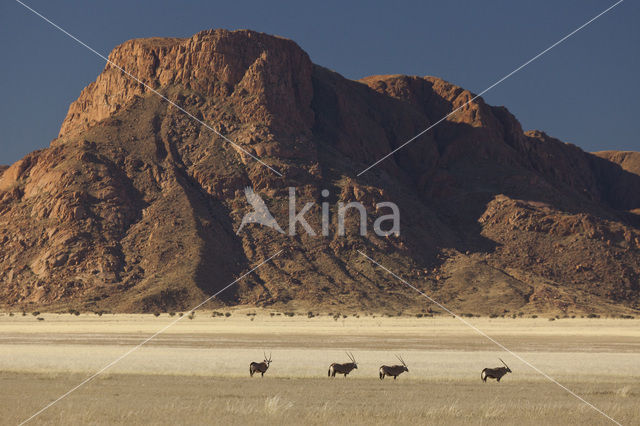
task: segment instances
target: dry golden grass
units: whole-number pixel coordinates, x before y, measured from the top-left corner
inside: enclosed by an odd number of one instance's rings
[[[479,381],[446,381],[394,380],[326,378],[245,378],[151,375],[110,375],[98,379],[41,415],[34,424],[340,424],[520,424],[527,425],[550,424],[610,424],[605,418],[566,394],[554,385],[542,382],[509,382],[484,384]],[[4,373],[0,377],[3,388],[12,391],[2,397],[0,416],[7,424],[16,424],[82,380],[83,376],[73,375],[48,376]],[[640,418],[640,389],[635,385],[606,382],[595,384],[569,381],[568,385],[623,424],[636,424]],[[621,395],[619,390],[626,387],[630,388]]]
[[[470,424],[607,424],[607,420],[512,356],[501,351],[453,318],[371,318],[289,317],[258,311],[255,317],[245,315],[254,310],[238,310],[227,318],[199,312],[192,321],[186,317],[171,329],[38,417],[35,424],[194,424],[213,423],[236,424],[387,424],[391,423]],[[31,317],[0,315],[0,416],[6,424],[18,423],[83,380],[83,379],[177,317],[144,315],[65,315],[43,314],[44,322]],[[472,319],[468,320],[624,424],[635,424],[640,418],[640,355],[638,351],[640,321],[581,319],[549,321],[545,319]],[[326,377],[329,363],[346,361],[344,350],[352,350],[361,365],[347,379]],[[395,363],[394,353],[401,353],[411,369],[396,381],[377,379],[377,368],[383,363]],[[498,357],[505,359],[514,371],[500,382],[482,383],[479,376],[482,367],[499,365]],[[248,362],[261,359],[263,349],[273,353],[273,363],[265,378],[248,379]]]

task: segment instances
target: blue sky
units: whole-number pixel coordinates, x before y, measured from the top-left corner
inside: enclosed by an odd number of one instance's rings
[[[132,38],[158,36],[188,37],[201,30],[212,28],[241,29],[247,28],[291,38],[307,51],[314,62],[354,79],[375,74],[435,75],[477,93],[611,5],[616,0],[496,1],[337,2],[191,1],[114,1],[104,2],[23,0],[28,4],[105,55],[116,45]],[[640,142],[637,129],[640,93],[640,4],[627,0],[610,12],[484,96],[489,104],[504,105],[517,116],[525,129],[539,129],[589,151],[609,149],[640,150]],[[104,67],[105,62],[12,0],[0,2],[0,38],[3,47],[0,77],[3,99],[0,105],[0,164],[10,164],[33,150],[45,147],[55,138],[69,105]]]

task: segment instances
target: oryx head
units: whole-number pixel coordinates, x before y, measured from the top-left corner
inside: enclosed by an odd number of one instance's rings
[[[268,367],[272,361],[271,358],[271,352],[268,358],[266,355],[266,352],[263,352],[264,356],[264,362]]]
[[[357,366],[357,363],[354,356],[350,352],[346,352],[347,355],[350,359],[353,364],[353,368],[355,369],[359,368]]]
[[[499,358],[499,359],[503,364],[506,369],[507,374],[512,372],[511,370],[502,359]]]
[[[400,362],[401,362],[404,369],[404,371],[408,372],[409,371],[407,366],[405,362],[404,361],[401,356],[397,355],[396,356]]]

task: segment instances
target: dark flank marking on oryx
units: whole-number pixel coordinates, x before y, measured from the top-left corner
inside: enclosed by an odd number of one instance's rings
[[[485,383],[488,378],[492,378],[497,380],[497,382],[500,382],[501,378],[508,373],[512,372],[511,370],[502,359],[499,358],[502,363],[503,363],[504,367],[490,368],[486,368],[482,370],[481,374],[481,378]]]
[[[250,371],[250,376],[253,377],[254,373],[259,372],[261,373],[261,377],[263,377],[265,372],[267,371],[272,360],[271,359],[271,353],[267,359],[266,353],[264,353],[264,361],[259,363],[257,362],[251,362],[250,364],[249,373]]]
[[[385,378],[385,376],[392,376],[395,380],[398,376],[404,372],[408,372],[409,371],[407,366],[403,359],[399,355],[395,355],[403,365],[398,365],[388,366],[384,365],[380,367],[379,372],[379,377],[381,380]]]
[[[336,373],[339,374],[343,374],[345,378],[353,369],[358,369],[357,364],[355,358],[351,353],[347,352],[347,356],[350,358],[351,362],[342,364],[338,363],[333,363],[329,366],[328,375],[330,377],[335,377]]]

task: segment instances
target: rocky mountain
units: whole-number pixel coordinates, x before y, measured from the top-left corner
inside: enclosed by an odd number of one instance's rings
[[[75,309],[122,311],[182,310],[194,306],[281,249],[283,253],[221,294],[212,304],[244,304],[333,311],[418,312],[439,309],[360,255],[359,249],[455,311],[478,314],[531,313],[629,313],[640,309],[640,153],[605,152],[594,155],[537,131],[525,132],[510,111],[475,100],[425,135],[359,177],[363,169],[474,96],[468,91],[435,77],[373,76],[355,82],[311,62],[307,54],[290,40],[249,31],[210,30],[186,39],[158,38],[131,40],[115,48],[108,58],[237,144],[229,143],[111,65],[72,102],[59,134],[49,148],[32,153],[0,173],[0,302],[6,309]],[[247,186],[260,195],[282,228],[288,230],[289,187],[295,187],[298,212],[306,202],[313,202],[305,217],[317,235],[309,235],[301,225],[293,236],[254,223],[236,233],[245,214],[252,210],[244,194]],[[400,236],[375,234],[374,221],[383,214],[375,204],[387,201],[396,203],[401,213]],[[365,237],[359,234],[360,218],[353,210],[347,215],[345,235],[339,235],[337,204],[358,201],[367,208]],[[329,207],[330,221],[326,237],[321,231],[322,202]],[[278,176],[245,153],[246,149],[283,175]]]

